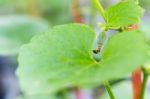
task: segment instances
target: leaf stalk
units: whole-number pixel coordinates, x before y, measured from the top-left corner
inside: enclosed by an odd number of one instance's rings
[[[143,77],[144,75],[143,82],[141,92],[140,99],[144,99],[144,97],[146,89],[148,78],[148,74],[144,68],[143,70]]]
[[[115,99],[115,97],[112,90],[110,85],[109,82],[105,81],[104,81],[104,85],[109,95],[110,99]]]
[[[106,22],[107,22],[104,9],[103,8],[100,2],[98,1],[100,0],[93,0],[95,6],[105,21]]]

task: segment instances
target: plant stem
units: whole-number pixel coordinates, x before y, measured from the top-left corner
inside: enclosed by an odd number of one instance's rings
[[[93,0],[95,6],[98,10],[101,15],[105,21],[106,23],[107,20],[106,19],[105,12],[100,2],[98,1],[100,0]]]
[[[110,99],[115,99],[115,97],[113,93],[110,85],[109,86],[109,82],[105,81],[104,84],[105,87],[109,95]]]
[[[121,28],[119,27],[108,27],[109,30],[119,30]]]
[[[143,69],[143,73],[144,75],[142,87],[141,92],[140,99],[144,99],[145,90],[147,85],[148,77],[148,73],[147,75],[146,70]]]
[[[79,4],[79,0],[73,0],[72,3],[72,13],[74,21],[74,22],[79,23],[83,23],[83,21],[80,11]]]
[[[133,99],[139,99],[140,97],[141,90],[142,86],[142,78],[141,80],[142,76],[142,69],[140,68],[132,72],[131,78],[133,91]]]

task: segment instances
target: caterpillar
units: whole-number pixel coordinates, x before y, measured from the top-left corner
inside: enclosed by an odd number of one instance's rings
[[[103,44],[99,43],[97,48],[94,50],[93,49],[93,53],[97,54],[101,51],[102,45]]]

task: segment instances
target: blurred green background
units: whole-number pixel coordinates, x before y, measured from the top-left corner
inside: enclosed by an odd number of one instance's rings
[[[96,29],[97,21],[102,20],[99,16],[100,15],[94,11],[96,10],[93,10],[93,5],[91,4],[91,0],[0,0],[0,56],[5,57],[12,60],[16,62],[17,65],[16,57],[18,54],[20,47],[24,44],[28,43],[33,36],[38,35],[47,31],[53,26],[56,25],[70,23],[75,22],[76,14],[76,13],[80,13],[79,14],[82,19],[82,22],[86,24],[91,25]],[[141,25],[141,29],[145,32],[148,39],[150,42],[150,0],[140,0],[140,4],[144,9],[145,7],[145,14],[142,19]],[[132,95],[131,86],[128,80],[124,80],[126,81],[120,82],[114,87],[115,93],[116,94],[118,98],[116,99],[131,99]],[[100,92],[95,90],[98,88],[94,88],[96,89],[91,89],[96,91],[95,93],[92,91],[88,89],[84,89],[83,92],[88,95],[86,99],[94,99],[90,97],[97,97],[97,99],[109,99],[107,94],[106,92],[102,90],[102,97],[98,97],[94,94]],[[104,8],[108,8],[109,6],[118,2],[120,0],[99,0],[101,1]],[[47,96],[32,96],[32,98],[30,99],[54,99]],[[147,94],[146,99],[150,99],[150,89],[148,86],[147,88]],[[56,94],[58,95],[53,95],[59,99],[65,99],[61,97],[61,93]],[[74,95],[70,90],[70,99],[74,99]],[[130,94],[125,94],[128,92]],[[150,83],[147,85],[150,86]]]

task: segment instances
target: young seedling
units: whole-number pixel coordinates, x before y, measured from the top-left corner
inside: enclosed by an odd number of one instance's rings
[[[105,10],[103,8],[98,0],[93,0],[93,2],[97,8],[105,22],[106,23],[101,24],[101,34],[98,38],[97,47],[93,50],[93,43],[95,38],[95,34],[94,30],[90,27],[86,25],[82,24],[69,24],[57,26],[53,28],[46,33],[36,36],[32,39],[30,43],[23,46],[20,51],[19,58],[19,67],[17,73],[20,79],[21,85],[23,90],[26,94],[27,98],[33,95],[51,95],[62,89],[73,87],[78,87],[76,88],[84,87],[88,87],[99,86],[100,82],[104,82],[105,87],[108,92],[111,99],[117,98],[113,92],[108,82],[109,80],[122,78],[136,70],[141,67],[141,65],[145,64],[150,58],[148,54],[149,50],[149,46],[145,39],[145,35],[138,29],[132,30],[132,27],[138,27],[134,24],[139,24],[141,16],[143,15],[143,9],[138,5],[137,0],[123,0],[115,5]],[[108,38],[106,34],[108,30],[112,30],[116,31],[116,34]],[[93,52],[96,54],[100,54],[100,59],[98,62],[93,56]],[[144,91],[140,91],[142,93],[141,97],[145,96],[144,95]],[[142,85],[145,86],[145,79]]]

